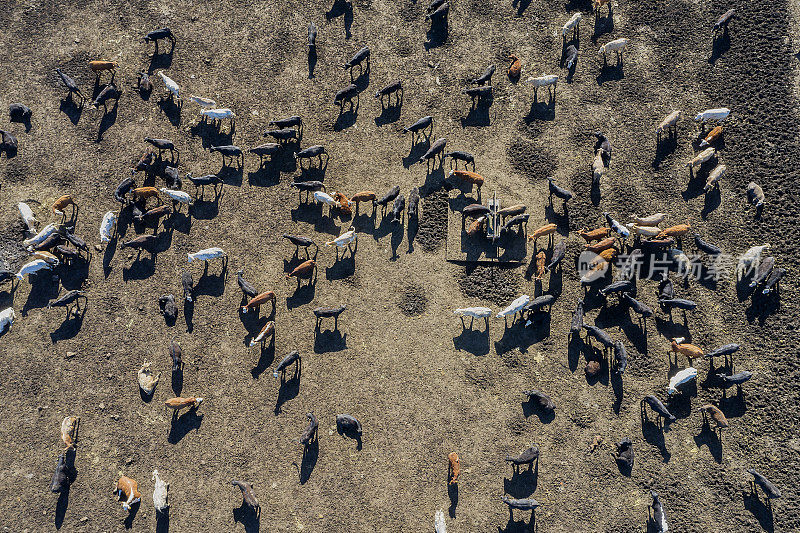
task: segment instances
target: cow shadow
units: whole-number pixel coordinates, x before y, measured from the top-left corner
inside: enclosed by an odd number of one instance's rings
[[[63,265],[57,268],[57,272],[59,276],[62,285],[66,290],[81,289],[89,276],[89,267],[91,255],[87,258],[79,257],[72,261],[69,266]]]
[[[187,332],[191,333],[193,330],[193,320],[195,304],[194,300],[190,301],[184,301],[183,313],[184,315],[184,320],[187,328]]]
[[[171,387],[176,396],[180,396],[181,392],[182,392],[184,379],[183,369],[179,368],[171,373]]]
[[[310,478],[319,456],[319,447],[318,440],[314,439],[309,445],[305,446],[301,463],[299,467],[299,480],[301,485],[306,483]]]
[[[730,48],[730,36],[726,27],[723,33],[720,37],[714,39],[712,43],[712,52],[708,60],[711,65],[715,65],[716,61],[724,55]]]
[[[241,162],[235,166],[229,165],[223,165],[216,174],[222,180],[223,184],[238,187],[242,185],[243,179],[243,166]]]
[[[430,146],[430,138],[422,136],[423,140],[413,143],[411,147],[408,155],[402,158],[402,165],[407,169],[418,162],[421,157],[426,153]]]
[[[104,110],[98,129],[98,133],[95,142],[99,143],[103,140],[103,136],[115,123],[117,118],[118,100],[115,100],[114,104],[110,111]]]
[[[662,138],[656,142],[656,153],[652,162],[652,168],[659,169],[661,164],[665,158],[673,154],[677,147],[677,133],[674,134],[670,132],[667,136]]]
[[[304,285],[298,284],[292,295],[286,298],[287,309],[291,310],[297,307],[310,303],[314,298],[316,285],[316,270],[311,280]]]
[[[156,533],[168,533],[169,531],[170,518],[169,515],[169,509],[168,507],[164,513],[156,511]]]
[[[763,530],[769,533],[774,533],[774,517],[772,507],[770,504],[765,505],[760,499],[757,494],[747,491],[743,491],[742,496],[744,507],[758,520],[759,524]]]
[[[399,247],[402,242],[405,232],[404,226],[402,223],[394,222],[394,221],[390,223],[391,225],[391,230],[390,247],[392,254],[389,261],[396,261],[399,257],[397,251]]]
[[[275,358],[275,335],[272,335],[267,343],[262,343],[259,348],[259,358],[256,364],[250,371],[253,378],[258,379],[265,370],[271,365]],[[247,336],[251,338],[258,334],[260,329],[253,334]],[[249,346],[249,339],[245,338],[245,343]]]
[[[355,251],[351,251],[347,256],[343,252],[341,257],[336,260],[330,267],[326,267],[326,279],[330,281],[345,279],[354,275],[355,273]]]
[[[352,126],[356,123],[358,114],[359,103],[354,104],[346,111],[340,110],[336,120],[333,125],[333,129],[336,133],[342,131]]]
[[[103,277],[107,279],[111,272],[111,260],[114,259],[114,254],[117,250],[117,234],[111,237],[111,241],[107,242],[105,250],[103,252]]]
[[[488,327],[484,330],[468,328],[463,328],[461,333],[457,336],[453,337],[453,344],[455,349],[459,351],[464,350],[476,356],[480,356],[487,355],[490,351],[490,347],[489,340],[490,336]]]
[[[79,313],[77,315],[72,312],[71,308],[68,309],[68,314],[58,328],[50,333],[51,343],[55,344],[60,341],[69,339],[75,337],[81,329],[86,311],[87,304],[85,302],[81,307]]]
[[[512,0],[512,7],[516,8],[516,17],[522,17],[525,11],[529,6],[532,0]]]
[[[308,72],[308,79],[314,79],[314,72],[317,64],[318,58],[317,50],[315,45],[314,47],[309,48],[307,56]]]
[[[485,127],[490,125],[490,119],[489,110],[493,103],[493,98],[491,95],[489,98],[483,99],[477,99],[477,102],[474,101],[467,115],[459,120],[462,128],[471,127]]]
[[[189,129],[190,135],[194,137],[200,137],[202,148],[208,149],[214,146],[224,146],[233,144],[233,140],[235,132],[235,125],[232,125],[229,132],[223,132],[219,123],[215,124],[211,121],[204,120],[200,120]]]
[[[568,357],[568,367],[573,374],[577,370],[582,350],[583,342],[579,334],[573,334],[570,338],[568,344],[568,349],[567,353]]]
[[[713,430],[711,428],[709,422],[704,422],[700,433],[693,438],[698,448],[707,445],[710,453],[716,462],[721,464],[723,451],[722,442],[719,435]]]
[[[171,41],[170,50],[159,53],[153,53],[150,57],[150,62],[148,66],[148,75],[152,75],[157,69],[167,69],[172,65],[173,54],[175,45]]]
[[[595,17],[595,22],[593,32],[591,39],[592,43],[596,43],[599,37],[605,34],[609,34],[613,32],[615,26],[612,12],[604,16],[599,16],[599,12]]]
[[[425,50],[428,51],[443,45],[447,41],[449,34],[449,26],[447,18],[432,20],[431,25],[426,34],[426,40],[424,45]]]
[[[719,188],[715,188],[705,194],[704,201],[704,205],[701,211],[700,215],[703,220],[707,219],[709,215],[721,205],[721,193]]]
[[[641,413],[641,428],[643,437],[647,443],[657,448],[662,457],[663,462],[666,463],[670,460],[671,455],[666,447],[664,435],[664,427],[661,427],[651,420],[643,410]]]
[[[196,409],[190,409],[190,410],[177,417],[173,416],[170,429],[167,440],[171,444],[176,444],[186,435],[193,430],[199,430],[203,420],[204,415],[197,413]]]
[[[521,318],[508,327],[505,327],[503,335],[500,340],[495,342],[495,352],[500,355],[509,351],[514,348],[518,348],[521,352],[525,353],[530,345],[540,342],[549,336],[551,319],[549,313],[536,313],[532,318],[532,324],[528,326],[525,325],[526,320]]]
[[[298,206],[290,211],[291,217],[293,222],[305,222],[313,225],[316,232],[321,233],[327,233],[336,236],[340,235],[341,226],[337,225],[330,211],[328,212],[328,216],[323,216],[324,208],[322,204],[314,203],[300,203]]]
[[[448,491],[448,496],[450,501],[450,505],[448,511],[449,516],[452,518],[456,518],[456,510],[459,500],[459,496],[458,483],[450,484],[448,483],[447,487]]]
[[[607,82],[619,81],[625,78],[624,69],[624,63],[620,62],[615,65],[611,65],[604,61],[599,74],[596,78],[597,84],[601,86]]]
[[[347,0],[335,0],[330,10],[325,13],[325,17],[327,21],[330,21],[341,16],[343,17],[345,33],[345,39],[350,39],[352,35],[351,30],[353,19],[353,8],[352,3]]]
[[[181,110],[182,106],[176,103],[170,92],[170,97],[161,97],[158,102],[157,105],[167,118],[173,127],[179,127],[181,122]]]
[[[83,112],[84,107],[83,105],[79,106],[70,95],[68,97],[61,100],[59,108],[59,111],[65,114],[73,125],[77,125]]]
[[[276,185],[280,183],[280,169],[278,161],[271,160],[263,164],[261,164],[255,172],[248,172],[248,184],[252,186],[263,187],[268,187]]]
[[[59,289],[59,282],[58,277],[53,274],[51,270],[45,269],[28,276],[31,287],[28,297],[21,312],[23,318],[32,309],[45,308],[51,299],[58,297]]]
[[[260,529],[260,518],[259,513],[257,513],[244,502],[244,499],[240,507],[233,509],[233,517],[234,521],[242,524],[246,533],[258,533]]]
[[[528,126],[535,121],[553,121],[555,118],[555,104],[556,100],[555,95],[555,89],[548,96],[547,102],[542,101],[540,102],[536,96],[531,104],[528,114],[523,119]]]
[[[764,295],[758,287],[752,294],[750,306],[745,310],[745,315],[748,323],[752,324],[757,321],[762,327],[769,316],[773,315],[779,311],[781,306],[780,287],[778,286],[770,294]]]
[[[132,504],[131,504],[130,508],[126,517],[123,524],[124,524],[125,529],[131,529],[133,522],[140,507],[141,502],[137,502]]]
[[[209,274],[207,261],[203,273],[195,285],[192,292],[196,296],[205,295],[215,297],[219,297],[224,293],[225,285],[225,280],[227,276],[227,261],[223,261],[223,265],[219,274]]]
[[[554,420],[555,416],[555,411],[553,410],[545,409],[538,405],[538,403],[532,399],[530,397],[528,400],[521,402],[522,411],[524,416],[527,418],[533,415],[536,415],[541,423],[548,424]],[[538,468],[538,460],[537,462],[537,470]]]
[[[277,416],[281,411],[283,404],[297,397],[300,389],[300,375],[296,373],[293,377],[286,381],[281,379],[275,406],[274,409],[274,414]]]
[[[334,330],[327,330],[321,331],[319,325],[316,325],[314,333],[314,353],[324,353],[341,351],[347,349],[347,334],[342,335],[342,334],[338,329]]]
[[[536,519],[535,512],[532,512],[530,522],[526,523],[524,519],[518,521],[514,521],[513,516],[513,512],[509,509],[509,518],[508,522],[504,528],[498,527],[498,533],[530,533],[536,531]]]
[[[362,434],[353,429],[349,428],[344,428],[337,425],[337,430],[338,434],[354,440],[356,441],[356,450],[358,451],[362,450],[363,446],[362,438]]]
[[[215,195],[212,200],[206,200],[202,197],[194,200],[189,211],[192,218],[199,220],[210,220],[216,217],[219,213],[219,203],[224,194],[221,188]]]
[[[377,127],[381,127],[385,125],[394,123],[398,121],[401,115],[402,104],[402,100],[397,103],[397,104],[385,106],[381,105],[381,114],[374,119],[375,124]]]
[[[521,471],[518,469],[514,468],[511,479],[504,478],[504,492],[510,495],[514,498],[526,498],[533,494],[536,490],[538,485],[538,460],[535,460],[535,467],[530,467]]]
[[[60,493],[56,504],[54,521],[55,529],[60,530],[62,526],[68,506],[69,500],[69,496],[70,488],[68,487]]]

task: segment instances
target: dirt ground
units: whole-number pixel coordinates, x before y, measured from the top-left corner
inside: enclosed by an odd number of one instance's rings
[[[352,17],[337,5],[303,2],[19,0],[0,8],[0,108],[19,100],[34,109],[31,127],[3,125],[20,139],[16,156],[0,156],[0,265],[15,270],[26,261],[17,202],[28,201],[42,225],[54,220],[48,206],[67,192],[80,204],[76,230],[93,250],[91,261],[2,288],[0,308],[13,305],[18,318],[0,341],[1,403],[0,522],[4,531],[431,531],[435,510],[444,509],[450,533],[528,530],[531,513],[509,512],[499,496],[535,497],[539,532],[646,531],[650,488],[659,492],[673,531],[799,531],[797,291],[798,250],[794,233],[798,196],[797,27],[786,1],[738,3],[729,39],[712,48],[711,25],[731,2],[613,2],[613,20],[594,21],[588,2],[453,0],[446,35],[430,31],[420,1],[354,0]],[[630,215],[669,212],[667,224],[690,222],[697,232],[733,255],[768,241],[778,265],[789,270],[778,297],[754,300],[732,281],[675,283],[678,295],[698,302],[698,310],[670,317],[658,310],[643,330],[627,309],[593,291],[586,296],[587,322],[603,327],[629,350],[629,365],[623,379],[586,379],[582,367],[596,353],[567,336],[572,310],[583,295],[574,263],[582,247],[574,230],[601,224],[604,210],[625,221]],[[515,269],[447,263],[444,239],[450,202],[468,202],[439,171],[409,164],[426,149],[412,146],[402,127],[425,115],[435,116],[434,137],[447,137],[447,148],[471,151],[486,182],[482,193],[529,206],[531,229],[552,220],[570,243],[562,272],[546,277],[542,286],[526,278],[527,262]],[[96,252],[99,222],[107,210],[120,211],[111,193],[147,147],[144,136],[175,140],[181,175],[219,172],[226,182],[220,197],[207,194],[160,226],[157,254],[134,254],[118,246],[138,233],[128,214],[121,217],[123,236]],[[755,373],[739,396],[710,386],[715,370],[698,360],[698,385],[668,405],[678,419],[661,430],[640,420],[639,399],[652,393],[664,398],[667,379],[679,369],[668,362],[668,338],[681,335],[707,350],[739,342],[734,367]],[[368,208],[353,220],[299,201],[290,181],[322,177],[330,192],[422,188],[420,224],[393,224]],[[331,156],[325,172],[299,170],[290,156],[262,169],[251,155],[242,169],[223,168],[208,146],[232,143],[247,148],[260,144],[269,120],[296,114],[306,121],[301,147],[324,143]],[[694,113],[719,105],[731,108],[720,159],[729,169],[718,194],[702,195],[702,177],[690,182],[685,164],[693,155]],[[534,104],[531,87],[505,77],[508,53],[517,53],[527,76],[568,72],[560,67],[562,25],[576,10],[584,12],[575,76],[558,84],[555,105]],[[163,70],[188,93],[211,97],[238,114],[234,131],[199,124],[197,105],[161,103],[162,82],[146,101],[130,87],[141,69]],[[118,61],[123,97],[109,112],[69,105],[53,69],[60,66],[90,95],[94,79],[85,62],[98,57]],[[506,329],[498,318],[464,331],[452,309],[486,304],[497,311],[521,293],[557,295],[550,317]],[[300,262],[281,234],[290,232],[328,241],[353,225],[359,233],[357,252],[337,261],[333,249],[321,247],[316,282],[297,289],[284,275]],[[82,417],[76,479],[66,497],[47,490],[60,449],[59,423],[66,414]],[[242,316],[238,270],[261,289],[277,293],[276,340],[261,350],[246,347],[272,312]],[[339,116],[332,95],[351,81],[341,65],[366,43],[372,51],[371,70],[356,81],[362,94],[357,112]],[[186,269],[195,276],[194,305],[180,308],[177,324],[166,325],[156,301],[165,292],[181,297],[180,274]],[[615,150],[599,191],[591,191],[592,131],[607,133]],[[492,105],[472,109],[462,89],[490,63],[497,64]],[[748,494],[748,468],[756,467],[784,491],[771,508]],[[88,293],[86,312],[77,318],[45,305],[61,291],[81,287]],[[130,516],[111,495],[122,473],[138,480],[143,502]],[[622,68],[600,68],[596,47],[620,36],[631,40]],[[174,391],[206,398],[200,409],[173,421],[162,405]],[[656,151],[654,127],[672,109],[684,110],[676,141]],[[177,34],[175,50],[151,59],[143,34],[166,25]],[[535,443],[542,449],[535,472],[514,475],[504,458]],[[282,384],[270,375],[277,362],[295,348],[303,354],[302,376]],[[154,467],[170,485],[171,513],[157,520],[151,499]],[[717,403],[731,422],[721,441],[702,422],[697,406]],[[398,78],[405,84],[403,107],[382,112],[373,92]],[[233,478],[251,481],[261,505],[260,523],[244,512]],[[142,400],[135,376],[144,360],[162,375],[151,402]],[[627,476],[611,458],[614,441],[632,438],[636,462]],[[228,253],[228,265],[186,263],[186,253],[217,245]],[[298,440],[310,410],[320,419],[319,445],[305,456]],[[521,390],[546,390],[558,405],[552,418],[532,410]],[[546,176],[576,193],[567,210],[548,207]],[[364,427],[361,444],[336,432],[335,414],[354,414]],[[313,307],[347,304],[336,331],[328,319],[316,333]],[[768,200],[760,219],[746,203],[745,187],[753,179],[763,186]],[[168,344],[173,337],[183,346],[183,383],[171,382]],[[311,20],[319,27],[317,60],[310,78],[305,32]],[[457,489],[448,489],[446,456],[457,450],[463,470]],[[639,280],[638,297],[656,310],[656,281]],[[595,434],[605,443],[589,453]]]

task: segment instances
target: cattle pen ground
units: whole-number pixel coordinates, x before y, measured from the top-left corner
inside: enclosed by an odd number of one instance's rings
[[[0,339],[2,453],[0,457],[0,524],[4,531],[321,531],[431,531],[435,510],[446,511],[448,532],[525,531],[530,513],[509,513],[499,496],[535,497],[537,531],[646,531],[650,488],[659,492],[673,531],[800,531],[797,327],[797,162],[800,157],[797,96],[798,27],[790,0],[739,3],[725,46],[712,48],[711,27],[730,1],[614,2],[613,19],[596,22],[588,2],[452,0],[447,34],[429,33],[422,1],[354,0],[352,18],[330,5],[300,1],[10,1],[0,11],[0,103],[22,102],[34,109],[31,127],[3,125],[19,138],[18,154],[0,159],[0,265],[15,270],[26,260],[16,202],[27,201],[42,224],[52,221],[49,205],[67,192],[81,205],[76,230],[94,253],[84,268],[61,270],[61,287],[85,289],[89,300],[83,316],[65,319],[63,309],[45,309],[60,287],[47,274],[0,291],[0,309],[13,304],[18,319]],[[671,319],[659,310],[643,330],[613,298],[587,296],[587,319],[626,344],[630,361],[621,385],[607,377],[587,380],[582,369],[589,351],[566,341],[572,311],[583,294],[574,265],[582,246],[574,230],[602,225],[605,210],[626,221],[630,215],[668,212],[670,225],[689,221],[700,234],[733,254],[769,241],[778,264],[788,270],[778,299],[755,305],[732,282],[675,284],[680,295],[698,302],[698,310]],[[355,218],[328,216],[328,208],[301,205],[289,182],[306,174],[289,158],[263,169],[248,156],[242,169],[224,169],[222,196],[210,194],[164,223],[155,257],[111,246],[95,251],[102,213],[120,210],[111,193],[146,149],[144,136],[175,140],[181,176],[220,172],[220,159],[210,145],[260,145],[269,120],[296,114],[305,120],[302,146],[324,144],[332,156],[323,176],[328,189],[345,192],[420,187],[423,198],[418,228],[363,211]],[[443,170],[409,164],[421,155],[401,129],[424,115],[435,116],[434,137],[447,137],[447,148],[471,151],[486,182],[482,194],[528,205],[531,229],[553,221],[569,244],[563,270],[538,286],[526,277],[527,263],[517,268],[459,265],[444,260],[449,202],[467,200],[450,189]],[[663,397],[669,374],[668,339],[677,335],[708,349],[732,342],[741,344],[735,368],[755,373],[741,396],[704,386],[710,365],[700,360],[696,391],[670,405],[679,419],[660,432],[640,422],[639,400],[651,392]],[[690,117],[703,108],[730,107],[721,158],[729,169],[718,194],[705,196],[686,171],[697,130]],[[558,84],[554,106],[534,102],[531,88],[504,76],[509,53],[518,54],[526,77],[559,73],[562,24],[576,11],[583,11],[576,72]],[[110,112],[68,106],[54,70],[60,66],[89,94],[95,79],[85,62],[99,57],[120,62],[116,78],[125,93]],[[478,304],[500,309],[521,293],[557,295],[550,316],[527,328],[496,320],[465,331],[451,310]],[[226,122],[220,131],[199,122],[197,105],[158,102],[164,86],[154,74],[155,92],[145,101],[131,87],[141,69],[165,72],[188,93],[209,97],[238,114],[233,132]],[[285,231],[328,241],[353,225],[359,233],[357,253],[336,262],[333,248],[320,249],[316,284],[297,288],[284,274],[299,264]],[[261,289],[277,292],[276,339],[263,350],[246,345],[268,318],[269,305],[256,317],[239,315],[238,269]],[[82,417],[76,480],[65,498],[47,489],[61,445],[57,428],[66,414]],[[167,346],[175,337],[184,353],[183,394],[206,398],[199,410],[172,423],[161,403],[173,395]],[[341,65],[366,44],[372,51],[370,72],[359,79],[358,111],[340,116],[332,95],[351,81]],[[170,328],[158,312],[157,297],[168,292],[181,299],[180,274],[193,272],[195,301]],[[589,170],[595,131],[605,131],[614,145],[612,161],[595,198]],[[497,64],[492,105],[473,108],[462,89],[490,63]],[[771,509],[746,494],[750,467],[756,467],[784,491]],[[121,473],[138,480],[143,504],[129,517],[110,494]],[[301,380],[282,385],[271,376],[273,366],[293,348],[304,356]],[[654,126],[673,109],[684,110],[675,145],[656,151]],[[721,442],[703,427],[697,406],[714,401],[731,421]],[[151,500],[153,468],[170,484],[170,520],[157,523]],[[631,40],[622,68],[601,68],[596,47],[620,36]],[[260,524],[243,517],[233,477],[251,482],[261,505]],[[535,472],[514,475],[503,458],[533,444],[542,450]],[[383,112],[372,94],[397,78],[406,88],[400,111]],[[557,405],[553,419],[531,412],[521,392],[533,387],[550,393]],[[174,52],[155,57],[142,35],[167,25],[177,36]],[[623,437],[631,437],[637,458],[630,476],[620,472],[609,452]],[[298,440],[310,410],[320,419],[318,451],[304,458]],[[142,401],[135,377],[144,360],[162,375],[151,402]],[[229,254],[228,266],[186,264],[186,253],[217,245]],[[365,426],[361,446],[335,432],[336,413],[354,414]],[[328,321],[315,333],[314,306],[348,305],[335,331]],[[559,203],[548,206],[546,176],[575,193],[566,217]],[[751,179],[763,185],[768,203],[758,220],[744,198]],[[305,31],[310,21],[319,27],[314,77],[310,77]],[[447,488],[447,453],[458,451],[463,471],[457,489]],[[656,282],[640,280],[639,299],[656,309]],[[605,444],[588,451],[596,434]]]

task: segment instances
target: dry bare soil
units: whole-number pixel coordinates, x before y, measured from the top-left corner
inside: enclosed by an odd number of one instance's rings
[[[447,34],[428,32],[424,5],[406,0],[354,0],[352,16],[322,2],[19,0],[0,8],[0,103],[24,102],[34,110],[31,128],[4,123],[20,140],[17,154],[0,158],[0,263],[15,271],[25,260],[17,202],[28,201],[42,225],[54,219],[48,207],[60,195],[70,193],[80,205],[76,229],[93,251],[91,261],[1,288],[0,309],[13,304],[18,319],[0,341],[0,437],[0,526],[9,531],[430,531],[435,510],[444,509],[450,532],[524,531],[531,515],[517,511],[511,520],[500,495],[536,498],[538,532],[646,530],[650,488],[659,492],[673,531],[799,531],[798,478],[797,200],[798,118],[794,88],[796,63],[788,1],[738,3],[729,38],[712,49],[711,25],[733,2],[614,2],[613,19],[596,21],[587,2],[452,0]],[[754,301],[732,281],[676,283],[679,295],[699,302],[696,311],[670,317],[659,310],[643,330],[626,308],[591,291],[586,297],[587,319],[626,344],[630,364],[623,378],[587,380],[582,366],[598,353],[567,336],[572,309],[583,293],[573,264],[582,246],[573,231],[601,224],[604,210],[625,221],[630,215],[669,212],[668,224],[690,222],[697,232],[732,254],[768,241],[779,266],[789,269],[778,296]],[[424,115],[435,116],[435,136],[475,154],[485,197],[495,191],[505,204],[527,203],[531,229],[552,220],[570,244],[563,269],[537,285],[525,276],[527,269],[456,265],[444,260],[448,202],[467,202],[441,171],[410,164],[425,148],[413,148],[401,129]],[[123,212],[120,228],[126,235],[95,252],[102,213],[120,210],[111,193],[146,149],[144,136],[172,138],[180,151],[180,175],[220,172],[226,182],[219,198],[210,193],[160,226],[157,253],[138,256],[118,247],[140,231]],[[679,418],[662,431],[639,417],[639,399],[653,392],[663,399],[669,375],[668,338],[681,335],[707,350],[739,342],[734,367],[755,373],[740,395],[715,388],[708,361],[698,361],[698,385],[668,405]],[[422,188],[420,224],[395,224],[366,208],[355,220],[299,203],[290,181],[322,176],[330,192]],[[249,155],[242,169],[224,168],[209,146],[231,143],[247,148],[263,142],[268,120],[297,113],[306,121],[301,146],[324,144],[332,156],[325,172],[299,170],[290,155],[262,169]],[[703,175],[690,183],[685,163],[693,156],[696,111],[722,105],[732,109],[719,159],[729,168],[717,194],[702,195]],[[560,67],[562,25],[576,10],[584,13],[575,75],[558,83],[555,105],[534,104],[531,88],[504,76],[509,52],[520,56],[527,76],[568,72]],[[141,69],[166,71],[188,93],[214,98],[237,113],[235,131],[201,125],[195,104],[160,102],[162,82],[146,101],[130,87]],[[557,295],[551,314],[527,328],[520,323],[506,329],[500,319],[464,332],[452,309],[484,304],[497,310],[521,293]],[[118,61],[123,97],[108,111],[71,107],[53,69],[60,67],[91,95],[94,79],[85,62],[98,57]],[[284,275],[299,262],[281,235],[286,231],[328,241],[354,224],[359,233],[357,253],[337,262],[332,248],[320,249],[316,282],[299,288]],[[242,316],[235,272],[240,269],[261,289],[277,292],[276,339],[262,350],[246,347],[272,310]],[[48,486],[60,450],[59,423],[68,413],[82,417],[75,483],[66,497],[49,493]],[[362,96],[357,111],[339,116],[332,95],[351,81],[340,65],[365,44],[372,50],[371,70],[356,81]],[[170,327],[158,312],[157,297],[172,291],[181,302],[180,273],[188,269],[195,278],[194,301]],[[598,191],[591,191],[589,166],[595,130],[605,131],[614,145],[613,159]],[[492,105],[472,109],[462,89],[490,63],[497,64]],[[771,508],[747,494],[747,467],[757,467],[784,491]],[[138,479],[143,504],[129,517],[110,494],[120,473]],[[88,293],[87,311],[76,319],[45,304],[63,290],[81,287]],[[206,398],[200,409],[173,421],[162,405],[176,390]],[[684,110],[676,141],[656,150],[653,128],[672,109]],[[622,68],[602,67],[596,47],[620,36],[631,40]],[[296,348],[303,356],[302,377],[282,384],[270,375],[280,358]],[[542,449],[536,471],[514,475],[503,459],[535,443]],[[399,77],[406,87],[402,108],[381,112],[373,92]],[[151,500],[153,468],[170,484],[170,516],[157,521]],[[178,35],[174,51],[153,58],[143,34],[166,25]],[[697,406],[718,403],[731,424],[721,441],[703,424]],[[162,375],[151,402],[140,397],[135,374],[145,359]],[[244,512],[232,478],[250,481],[261,504],[260,523]],[[637,458],[629,475],[620,472],[609,452],[622,437],[631,437]],[[533,410],[520,392],[532,388],[548,391],[558,405],[552,419]],[[576,194],[567,212],[547,206],[547,175]],[[319,445],[304,457],[298,439],[310,410],[320,419]],[[230,256],[227,265],[186,263],[186,253],[218,245]],[[335,414],[352,413],[364,426],[361,445],[335,431]],[[171,382],[167,347],[173,336],[181,344],[186,364],[182,383]],[[347,304],[336,331],[327,320],[316,334],[313,307]],[[745,186],[752,179],[763,185],[768,201],[760,219],[745,201]],[[310,78],[305,29],[312,20],[319,27],[318,56]],[[457,450],[463,468],[457,490],[448,489],[446,455]],[[656,309],[656,282],[639,280],[639,299]],[[595,434],[606,442],[590,454]]]

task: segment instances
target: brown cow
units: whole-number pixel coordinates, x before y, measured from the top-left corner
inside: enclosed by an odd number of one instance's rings
[[[260,306],[265,304],[270,301],[275,305],[276,299],[276,294],[272,291],[268,291],[259,294],[251,299],[246,305],[241,307],[242,314],[252,310],[258,310]]]
[[[448,456],[449,465],[448,470],[448,484],[451,485],[458,483],[458,478],[460,474],[460,460],[458,454],[455,452],[451,452]]]

